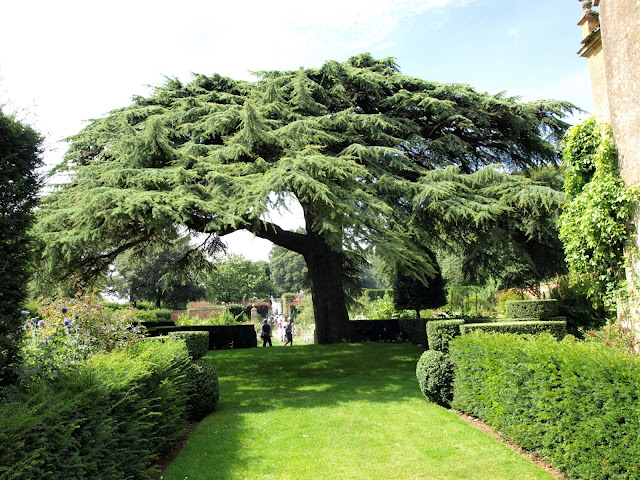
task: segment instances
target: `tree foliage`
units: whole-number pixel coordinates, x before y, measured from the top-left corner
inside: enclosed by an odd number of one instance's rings
[[[221,260],[215,262],[214,268],[209,274],[205,282],[208,290],[208,295],[216,301],[221,302],[260,301],[268,300],[273,290],[273,286],[269,278],[268,272],[269,264],[263,261],[254,262],[245,258],[241,255],[232,254]]]
[[[426,285],[414,277],[404,275],[400,273],[396,274],[393,284],[393,298],[396,309],[401,310],[414,310],[416,314],[416,318],[420,318],[420,310],[424,309],[441,307],[447,303],[445,285],[445,281],[440,272],[439,267],[435,267],[438,269],[436,273],[429,281]]]
[[[457,285],[481,285],[492,279],[501,289],[518,288],[536,289],[540,282],[566,272],[563,245],[559,239],[558,222],[564,200],[563,188],[564,174],[561,168],[555,166],[528,169],[511,176],[509,180],[522,185],[522,189],[506,189],[500,193],[497,184],[492,180],[476,184],[472,189],[487,200],[492,199],[495,207],[502,211],[492,221],[479,225],[451,226],[452,231],[446,234],[447,243],[438,250],[438,256],[448,282]]]
[[[29,231],[33,222],[33,210],[37,203],[37,196],[41,184],[37,169],[42,163],[41,155],[43,138],[33,128],[20,122],[15,117],[4,114],[0,108],[0,198],[0,388],[10,383],[12,376],[8,366],[16,359],[17,347],[23,321],[20,315],[21,308],[27,295],[27,284],[32,272],[32,246]]]
[[[269,253],[269,262],[270,278],[274,288],[274,295],[279,298],[283,294],[289,292],[298,292],[309,287],[308,272],[305,261],[303,256],[297,253],[276,245],[274,245]]]
[[[624,185],[617,167],[617,156],[609,125],[597,124],[594,117],[574,127],[568,132],[563,153],[567,169],[565,187],[567,198],[560,220],[560,237],[563,243],[569,268],[576,280],[587,285],[589,295],[595,302],[611,310],[615,308],[616,299],[625,274],[624,267],[625,263],[624,250],[631,238],[632,230],[630,223],[638,198],[638,189]]]
[[[393,59],[376,59],[365,53],[343,62],[329,61],[319,68],[258,72],[256,82],[235,81],[226,77],[197,75],[187,84],[171,78],[148,97],[137,97],[132,104],[93,122],[74,137],[62,168],[72,175],[72,181],[47,198],[39,223],[45,259],[86,275],[99,273],[119,252],[156,239],[174,237],[181,227],[198,232],[225,234],[242,228],[304,256],[309,273],[318,338],[321,343],[340,341],[349,329],[344,283],[345,269],[357,270],[370,251],[426,282],[434,274],[433,259],[421,255],[424,246],[442,240],[451,224],[488,225],[508,208],[496,206],[495,198],[507,197],[517,205],[532,201],[543,204],[550,193],[533,182],[508,177],[504,171],[553,162],[558,158],[555,143],[568,126],[561,118],[574,107],[563,101],[518,102],[516,98],[477,92],[463,84],[440,84],[401,74]],[[266,220],[268,210],[284,206],[293,198],[299,202],[304,213],[305,233],[286,231]],[[502,171],[484,166],[502,164]],[[483,192],[472,190],[482,182]]]
[[[116,274],[110,277],[109,288],[123,298],[128,298],[131,302],[144,301],[154,302],[158,309],[163,305],[178,309],[184,309],[189,301],[198,300],[205,297],[206,291],[202,281],[205,275],[212,267],[207,259],[202,257],[201,253],[196,247],[191,245],[189,238],[185,238],[174,244],[168,244],[163,247],[152,249],[146,252],[144,256],[136,255],[131,251],[125,252],[117,257],[114,265]]]

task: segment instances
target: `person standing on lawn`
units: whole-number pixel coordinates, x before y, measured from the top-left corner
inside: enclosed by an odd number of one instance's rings
[[[271,335],[271,327],[268,323],[266,319],[264,319],[261,328],[261,333],[260,335],[263,341],[263,347],[270,346],[272,346]]]
[[[290,343],[292,347],[293,345],[293,334],[294,322],[292,317],[285,325],[285,331],[286,341],[283,346],[285,346]]]

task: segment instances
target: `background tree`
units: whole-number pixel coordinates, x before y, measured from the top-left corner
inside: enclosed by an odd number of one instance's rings
[[[274,295],[279,298],[283,293],[293,292],[299,292],[300,290],[309,288],[308,270],[303,256],[295,252],[276,245],[274,245],[269,253],[269,260],[270,278],[273,284],[274,291]]]
[[[535,182],[538,187],[532,186],[513,195],[503,195],[503,191],[497,190],[494,180],[484,181],[474,186],[474,190],[485,198],[493,197],[494,205],[503,211],[492,221],[479,225],[459,223],[442,228],[450,228],[438,251],[438,256],[448,282],[453,285],[483,285],[490,279],[497,281],[499,289],[520,288],[536,291],[541,282],[567,272],[562,243],[559,238],[559,217],[562,211],[564,174],[560,166],[526,169],[518,174]]]
[[[496,169],[478,170],[487,165],[501,163],[503,171],[552,162],[558,158],[555,143],[568,126],[561,119],[573,106],[559,101],[518,102],[515,98],[476,92],[466,85],[437,83],[402,75],[391,58],[377,60],[365,53],[342,63],[331,61],[316,69],[259,72],[257,82],[237,81],[217,75],[198,75],[188,85],[172,78],[146,98],[137,97],[134,103],[90,124],[74,138],[62,169],[66,169],[74,179],[46,199],[39,222],[45,261],[88,277],[104,270],[119,252],[156,239],[170,237],[183,226],[194,232],[226,234],[241,228],[304,256],[309,274],[318,342],[338,342],[350,336],[344,281],[346,270],[360,266],[370,250],[424,281],[434,274],[433,260],[420,253],[447,232],[439,229],[444,223],[460,222],[488,224],[505,210],[494,206],[496,193],[485,202],[470,188],[481,179],[491,179],[501,185],[502,195],[515,198],[520,190],[538,188],[532,181],[512,180]],[[305,233],[287,231],[265,219],[268,210],[285,206],[293,198],[302,205]],[[474,180],[465,180],[464,175],[475,175]]]
[[[421,281],[412,276],[403,275],[401,272],[396,273],[393,282],[393,295],[394,305],[397,310],[414,310],[416,314],[416,318],[420,318],[420,310],[424,309],[441,307],[447,303],[445,281],[440,272],[438,266],[436,273],[429,281],[426,285]]]
[[[0,264],[0,390],[14,379],[9,365],[16,360],[23,321],[20,312],[27,295],[27,285],[32,273],[32,246],[29,231],[33,222],[33,210],[36,206],[38,193],[41,183],[36,169],[42,165],[41,155],[43,138],[33,128],[18,121],[14,116],[6,115],[0,107],[0,186]]]
[[[175,245],[170,244],[162,248],[157,248],[147,252],[144,256],[136,255],[130,251],[125,252],[117,257],[114,266],[116,274],[111,277],[109,283],[110,290],[123,298],[128,298],[131,302],[144,301],[153,302],[157,308],[164,306],[170,308],[181,309],[185,308],[188,302],[204,298],[207,290],[201,280],[212,267],[208,261],[200,256],[200,252],[190,244],[190,238],[184,238]]]
[[[389,282],[386,274],[385,273],[383,264],[380,258],[374,254],[371,254],[367,256],[365,265],[360,270],[359,275],[361,279],[363,288],[368,289],[382,289],[387,288]]]
[[[210,272],[206,281],[209,296],[219,302],[237,302],[245,300],[268,301],[273,290],[273,286],[268,275],[269,264],[264,261],[255,262],[247,259],[240,255],[231,254],[222,260],[215,263],[214,269]]]

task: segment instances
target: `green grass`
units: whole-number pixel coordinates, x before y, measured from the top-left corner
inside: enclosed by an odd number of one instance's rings
[[[217,367],[220,377],[220,401],[217,411],[203,420],[189,438],[177,457],[163,475],[163,480],[256,479],[338,479],[503,480],[552,479],[550,475],[501,443],[472,427],[448,410],[428,403],[420,392],[415,375],[415,366],[420,354],[412,344],[358,344],[318,345],[213,351],[206,356]]]

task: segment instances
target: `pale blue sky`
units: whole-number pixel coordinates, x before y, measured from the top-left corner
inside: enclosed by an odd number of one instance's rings
[[[343,61],[350,56],[367,51],[378,57],[394,56],[403,73],[435,81],[465,83],[481,91],[506,93],[527,100],[550,98],[568,100],[590,112],[592,105],[587,61],[576,55],[582,37],[576,24],[583,10],[577,0],[328,0],[317,2],[286,0],[221,2],[217,1],[113,0],[106,2],[32,0],[21,2],[4,2],[0,7],[0,102],[7,112],[16,111],[47,136],[49,149],[45,158],[49,165],[58,162],[65,148],[59,140],[78,131],[87,119],[100,117],[110,110],[128,104],[132,95],[149,93],[147,85],[161,84],[164,74],[188,81],[190,72],[251,79],[249,71],[319,66],[328,59]],[[265,259],[270,245],[261,241],[250,242],[247,236],[230,241],[230,249],[253,259]]]

